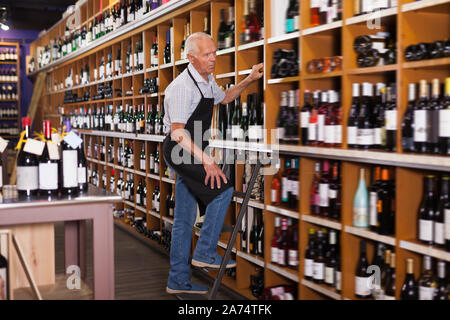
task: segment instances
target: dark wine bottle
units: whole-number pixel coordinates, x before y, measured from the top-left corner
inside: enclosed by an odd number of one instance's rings
[[[403,152],[414,152],[414,111],[416,96],[416,85],[413,83],[408,85],[408,104],[407,109],[403,117],[402,124],[402,146]]]
[[[47,143],[45,143],[44,149],[42,154],[39,159],[39,190],[40,196],[50,197],[58,195],[58,166],[59,160],[52,160],[50,157],[49,151]],[[51,122],[46,119],[43,124],[45,140],[51,143]]]
[[[87,163],[84,150],[84,145],[82,142],[79,147],[77,149],[77,173],[78,187],[78,191],[79,193],[83,193],[87,192],[88,188],[87,173]]]
[[[450,201],[449,197],[450,181],[450,176],[443,176],[441,179],[439,200],[438,202],[437,209],[435,213],[433,225],[433,230],[434,238],[433,240],[435,245],[442,248],[445,246],[445,209],[448,205]]]
[[[70,144],[65,141],[61,142],[62,166],[61,177],[62,185],[62,192],[66,195],[72,196],[77,194],[78,190],[78,152],[77,148],[73,148]],[[65,133],[69,134],[71,131],[71,122],[65,119],[64,124],[65,128],[64,129]]]
[[[418,300],[418,285],[414,277],[414,260],[410,258],[405,262],[407,262],[406,267],[406,277],[401,289],[401,300]]]
[[[361,299],[366,299],[372,297],[371,291],[369,287],[369,280],[370,276],[367,274],[368,262],[366,254],[366,241],[361,239],[360,246],[360,255],[357,264],[355,274],[355,296]]]
[[[25,144],[26,140],[31,137],[31,119],[25,116],[22,120],[22,124],[25,131],[24,141],[19,152],[17,163],[17,185],[18,195],[20,199],[28,198],[32,198],[37,196],[39,184],[39,177],[38,160],[36,155],[23,151]]]
[[[357,82],[352,85],[353,92],[352,104],[350,108],[347,125],[347,144],[349,148],[357,148],[357,139],[358,117],[360,109],[360,86]]]
[[[450,155],[450,77],[447,77],[445,81],[445,94],[442,100],[441,107],[439,111],[439,153],[442,155]],[[450,40],[446,41],[450,43]]]
[[[447,287],[446,274],[446,263],[443,261],[439,261],[437,270],[438,270],[437,282],[437,286],[434,292],[434,295],[433,300],[446,300],[448,299],[447,295],[449,294]]]
[[[416,152],[421,153],[427,153],[427,148],[428,134],[427,126],[429,114],[428,113],[428,86],[426,80],[420,80],[420,92],[419,99],[416,104],[414,110],[414,148]]]
[[[427,175],[424,179],[423,185],[424,189],[422,200],[419,208],[418,215],[418,238],[422,243],[432,245],[433,243],[433,222],[436,210],[435,177],[434,175]]]
[[[385,107],[386,131],[386,150],[395,152],[396,150],[397,124],[397,106],[396,99],[397,101],[396,89],[395,85],[394,85],[387,88],[387,99]]]
[[[170,34],[170,30],[167,30],[166,35],[166,45],[164,49],[164,61],[167,65],[167,63],[171,63],[171,43]]]
[[[396,283],[395,285],[396,279],[395,267],[396,265],[396,255],[395,253],[391,253],[390,264],[390,269],[389,276],[386,280],[384,287],[384,300],[395,300],[396,290]]]

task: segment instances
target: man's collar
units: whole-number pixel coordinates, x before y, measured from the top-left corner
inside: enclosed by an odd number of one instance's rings
[[[199,73],[196,69],[190,62],[188,65],[189,70],[194,78],[197,82],[202,82],[206,84],[208,84],[208,83]],[[210,83],[213,78],[211,74],[209,74],[208,77]]]

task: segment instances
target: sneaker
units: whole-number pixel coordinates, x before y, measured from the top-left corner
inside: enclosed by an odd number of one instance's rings
[[[216,254],[214,258],[210,260],[214,260],[212,261],[207,262],[205,261],[201,261],[198,259],[192,258],[192,265],[198,267],[203,268],[220,269],[220,268],[222,261],[222,256]],[[236,267],[236,261],[229,259],[226,266],[227,269]]]
[[[196,284],[192,282],[189,281],[182,285],[179,285],[172,282],[166,287],[166,292],[170,294],[188,293],[193,294],[205,294],[208,292],[208,288]]]

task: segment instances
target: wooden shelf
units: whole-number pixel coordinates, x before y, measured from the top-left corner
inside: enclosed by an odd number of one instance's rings
[[[450,252],[446,252],[445,250],[431,246],[424,245],[415,240],[408,241],[402,240],[400,242],[400,248],[418,253],[424,255],[430,256],[435,258],[449,262],[450,262]]]
[[[322,25],[315,27],[310,28],[302,30],[302,36],[304,36],[318,33],[331,30],[338,28],[340,28],[343,26],[343,22],[342,21],[339,21],[328,24]]]
[[[300,31],[295,32],[289,33],[288,33],[270,38],[267,41],[268,44],[271,44],[289,40],[296,39],[300,38]]]
[[[248,50],[249,49],[260,47],[264,45],[264,40],[260,40],[258,41],[246,44],[240,45],[239,44],[238,51]]]
[[[248,205],[255,208],[260,208],[258,209],[264,210],[264,203],[260,202],[261,201],[249,200]],[[233,197],[233,201],[234,201],[241,204],[243,202],[243,198],[237,197]]]
[[[185,60],[179,60],[175,62],[175,66],[176,64],[177,66],[180,65],[189,64],[189,60],[187,59],[183,59]]]
[[[149,173],[148,175],[147,173],[147,177],[157,180],[161,179],[160,178],[158,175]]]
[[[301,77],[305,80],[322,79],[337,77],[339,77],[343,75],[343,72],[341,71],[336,71],[334,72],[325,73],[315,74],[308,74]]]
[[[345,232],[361,237],[372,240],[384,243],[392,246],[396,246],[396,241],[395,237],[390,236],[386,236],[380,235],[365,228],[361,228],[350,226],[345,226],[344,229]]]
[[[290,210],[281,208],[282,207],[278,207],[271,205],[266,205],[266,210],[288,217],[290,217],[298,220],[299,218],[299,213],[295,211]]]
[[[175,180],[164,177],[162,177],[162,181],[172,184],[175,184],[176,182]]]
[[[160,67],[160,69],[165,69],[173,67],[175,65],[172,63],[168,63],[166,64],[162,64]]]
[[[263,259],[261,257],[246,253],[241,251],[237,251],[237,256],[238,256],[252,263],[264,268],[265,264]]]
[[[220,74],[216,75],[216,79],[222,79],[226,78],[235,77],[236,75],[236,73],[234,72],[230,72],[228,73]]]
[[[387,9],[383,10],[372,13],[362,15],[353,17],[351,18],[347,18],[345,22],[347,26],[348,25],[363,23],[367,22],[367,21],[379,18],[384,18],[392,16],[397,15],[398,9],[397,7]]]
[[[291,82],[298,82],[300,80],[300,76],[297,76],[295,77],[280,78],[276,79],[268,79],[267,83],[270,84],[288,83]]]
[[[280,275],[293,281],[299,283],[298,272],[296,273],[293,269],[292,271],[285,268],[279,267],[271,263],[267,263],[266,265],[267,269],[268,269]]]
[[[450,68],[450,57],[446,57],[448,58],[433,59],[417,61],[408,62],[404,62],[401,66],[405,69],[412,69],[431,68],[445,66],[447,66],[447,68]]]
[[[377,73],[394,71],[398,70],[398,66],[397,64],[393,64],[393,65],[380,66],[376,67],[362,68],[351,69],[347,71],[347,73],[352,75],[365,74]]]
[[[337,230],[342,230],[342,224],[333,220],[314,216],[312,215],[303,214],[301,217],[302,221],[306,221],[307,222],[325,227],[331,228]]]
[[[437,6],[443,4],[449,3],[449,1],[447,0],[420,0],[422,1],[418,1],[412,2],[402,5],[402,12],[407,12],[421,9],[425,9],[430,7]]]
[[[236,49],[235,47],[230,47],[232,48],[229,48],[217,51],[216,54],[218,56],[220,56],[228,54],[235,53]]]
[[[311,281],[305,279],[301,279],[301,284],[307,287],[324,295],[335,300],[341,300],[342,298],[340,294],[334,289],[328,287],[324,285],[317,284]]]

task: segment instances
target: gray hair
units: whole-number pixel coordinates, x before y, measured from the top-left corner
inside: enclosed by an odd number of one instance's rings
[[[199,49],[197,44],[197,40],[204,39],[209,39],[213,40],[213,39],[209,34],[202,32],[198,32],[194,33],[188,37],[185,43],[185,48],[186,54],[189,54],[194,56],[199,53]]]

